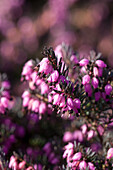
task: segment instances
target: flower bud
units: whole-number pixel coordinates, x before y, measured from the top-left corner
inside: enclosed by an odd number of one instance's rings
[[[80,160],[82,156],[81,152],[77,152],[79,153],[74,154],[72,158],[73,161],[79,161]]]
[[[82,132],[84,135],[85,135],[87,131],[87,126],[88,125],[84,124],[81,126]]]
[[[88,162],[88,166],[89,170],[95,170],[95,168],[93,164],[94,163]]]
[[[80,66],[84,66],[88,65],[89,61],[88,59],[82,59],[79,63]]]
[[[58,80],[59,76],[59,74],[57,70],[53,71],[47,80],[49,81],[47,82],[56,82]]]
[[[89,83],[90,81],[90,76],[88,75],[84,75],[86,76],[83,76],[82,80],[82,84],[85,85]]]
[[[92,80],[92,84],[95,89],[98,87],[99,82],[97,78],[95,77],[93,77]]]
[[[26,162],[24,161],[23,161],[19,163],[18,167],[19,169],[23,169],[25,166]]]
[[[111,95],[110,94],[112,90],[112,86],[109,84],[108,83],[105,87],[105,91],[107,95]]]
[[[88,135],[87,138],[89,141],[93,136],[94,138],[94,132],[95,131],[91,130],[86,134]]]
[[[46,110],[46,104],[43,102],[41,102],[39,106],[39,112],[40,114],[44,114]]]
[[[95,77],[98,76],[99,72],[97,67],[94,67],[93,69],[93,73]]]
[[[113,148],[110,148],[107,153],[107,159],[111,159],[113,156]]]
[[[95,64],[99,67],[102,68],[104,68],[108,66],[103,62],[105,61],[100,60],[96,60]]]
[[[49,58],[43,58],[39,64],[40,65],[39,70],[40,73],[43,73],[43,71],[46,75],[52,72],[53,70],[53,68],[48,59]]]
[[[81,170],[85,170],[87,166],[87,163],[85,161],[81,161],[79,165],[79,167]]]
[[[78,59],[77,59],[76,55],[73,54],[70,59],[73,63],[74,61],[74,64],[77,64],[78,63]]]
[[[77,98],[75,98],[74,101],[74,106],[78,109],[80,109],[81,101]]]
[[[66,142],[71,141],[73,137],[72,133],[68,131],[64,133],[63,141]]]

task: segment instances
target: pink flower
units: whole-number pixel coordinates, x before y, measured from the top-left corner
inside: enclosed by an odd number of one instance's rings
[[[100,60],[96,60],[95,64],[99,67],[102,68],[107,67],[107,65],[103,62],[105,61]]]
[[[25,97],[23,100],[23,107],[27,107],[29,104],[30,98],[29,97]]]
[[[97,128],[98,131],[101,136],[102,136],[104,132],[104,129],[100,124]]]
[[[82,156],[81,152],[78,152],[74,154],[72,158],[73,161],[79,161],[80,160]]]
[[[113,156],[113,148],[110,148],[107,153],[107,159],[111,159]]]
[[[26,162],[24,161],[23,161],[19,163],[18,167],[19,169],[23,169],[25,166]]]
[[[57,70],[53,71],[47,80],[49,81],[47,82],[56,82],[58,80],[59,76],[59,74]]]
[[[73,136],[71,132],[68,131],[64,133],[63,141],[66,142],[68,142],[72,140]]]
[[[17,161],[16,163],[17,159],[13,156],[11,156],[9,164],[9,168],[11,168],[16,170],[18,168]]]
[[[58,105],[62,108],[64,108],[66,106],[65,101],[65,97],[63,96],[61,96],[60,105]]]
[[[43,72],[46,74],[51,73],[53,70],[52,66],[49,61],[48,58],[43,58],[39,64],[40,65],[39,70],[40,73],[44,73]]]
[[[88,65],[89,61],[88,59],[82,59],[79,63],[80,66],[84,66]]]
[[[26,170],[33,170],[33,167],[32,166],[28,166],[30,167],[26,168]]]
[[[95,89],[98,87],[99,82],[97,78],[95,77],[93,77],[92,80],[92,84]]]
[[[94,137],[94,133],[95,135],[94,130],[90,130],[89,132],[88,130],[87,136],[87,140],[89,140]]]
[[[41,93],[42,94],[48,93],[49,89],[48,85],[44,82],[43,81],[40,85]]]
[[[61,98],[60,94],[58,94],[56,93],[53,97],[53,104],[55,105],[59,105],[60,103]]]
[[[109,84],[108,83],[105,87],[105,91],[107,95],[111,95],[110,94],[112,91],[112,86]]]
[[[78,63],[78,59],[77,59],[76,55],[73,54],[70,59],[73,63],[74,61],[74,64],[77,64]]]
[[[79,165],[79,167],[81,170],[85,170],[87,166],[87,163],[85,161],[81,161]]]
[[[41,102],[39,106],[39,112],[40,114],[44,114],[46,110],[46,108],[47,108],[45,103],[43,102]]]
[[[84,75],[86,76],[83,76],[82,80],[82,84],[85,85],[89,83],[90,81],[90,76],[88,75]]]
[[[67,106],[69,110],[73,109],[74,105],[72,98],[68,98],[67,101]]]
[[[74,145],[73,143],[69,142],[65,147],[65,149],[73,149]]]
[[[90,162],[88,162],[88,166],[89,170],[95,170],[94,164]]]
[[[40,103],[39,100],[34,100],[32,104],[32,111],[37,112],[39,111],[39,107]]]
[[[74,107],[77,107],[75,108],[80,109],[81,103],[81,101],[77,98],[76,97],[73,101],[74,103]]]
[[[26,97],[30,97],[30,92],[26,90],[27,91],[24,91],[23,95],[22,93],[22,98]]]
[[[1,97],[1,103],[5,108],[9,108],[8,107],[9,100],[5,97]]]
[[[84,65],[82,68],[81,66],[80,72],[83,73],[87,73],[86,67]]]
[[[99,71],[97,67],[94,67],[93,69],[93,73],[95,77],[98,76],[99,72]]]
[[[73,139],[78,141],[81,142],[83,141],[83,135],[81,131],[79,130],[75,130],[73,134]]]
[[[84,124],[81,126],[82,132],[84,135],[87,133],[87,126],[88,125]]]

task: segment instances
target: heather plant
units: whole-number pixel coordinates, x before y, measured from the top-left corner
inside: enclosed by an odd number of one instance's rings
[[[21,82],[27,88],[23,89],[22,97],[11,96],[10,91],[10,84],[5,74],[1,74],[0,84],[1,86],[0,95],[0,128],[1,134],[0,143],[1,147],[0,152],[0,168],[3,170],[8,169],[17,170],[21,169],[24,170],[41,170],[45,169],[52,170],[78,170],[100,170],[98,169],[108,170],[113,168],[113,145],[112,141],[113,119],[113,70],[107,66],[100,53],[98,55],[92,50],[87,58],[82,58],[67,45],[63,43],[55,48],[55,51],[51,46],[50,48],[44,47],[42,54],[43,57],[41,61],[37,59],[27,61],[23,67],[21,75]]]

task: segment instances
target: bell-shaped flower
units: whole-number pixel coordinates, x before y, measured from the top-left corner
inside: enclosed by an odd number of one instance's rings
[[[110,95],[112,91],[112,86],[109,84],[108,83],[105,87],[105,91],[107,95]]]
[[[84,77],[83,75],[82,82],[83,86],[84,85],[89,83],[90,81],[90,76],[89,75],[85,75]]]
[[[107,159],[111,159],[113,156],[113,148],[110,148],[107,153]]]
[[[88,59],[82,59],[79,63],[80,66],[84,66],[88,65],[89,61]]]
[[[93,77],[92,80],[92,84],[95,89],[98,88],[99,82],[97,78],[95,77]]]
[[[108,66],[103,62],[105,61],[100,60],[96,60],[95,64],[99,67],[102,68],[104,68]]]
[[[81,161],[79,164],[79,169],[81,170],[85,170],[87,167],[87,163],[85,161]]]

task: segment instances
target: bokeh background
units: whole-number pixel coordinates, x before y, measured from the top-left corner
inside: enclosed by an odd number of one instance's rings
[[[20,81],[22,68],[24,64],[27,60],[37,58],[41,59],[43,57],[41,53],[44,46],[50,47],[51,45],[54,49],[60,43],[64,42],[72,46],[74,50],[78,52],[82,56],[88,55],[90,50],[94,50],[102,53],[102,55],[110,66],[113,67],[113,0],[51,0],[0,0],[0,71],[7,73],[8,77],[12,84],[12,93],[15,95],[20,95],[23,90],[23,86]]]

